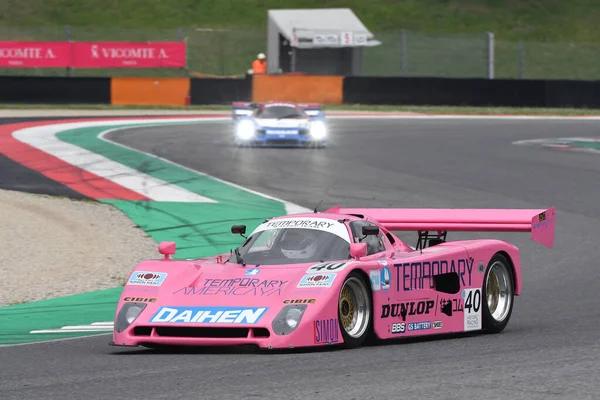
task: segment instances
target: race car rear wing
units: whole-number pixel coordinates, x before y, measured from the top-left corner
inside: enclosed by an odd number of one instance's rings
[[[262,105],[261,103],[249,102],[232,102],[232,117],[234,120],[242,116],[247,116],[252,114],[254,110]],[[322,108],[320,104],[316,103],[312,103],[308,104],[296,104],[304,110],[309,117],[314,118],[319,116],[321,112]]]
[[[322,109],[321,105],[317,103],[312,103],[314,104],[298,104],[298,106],[302,108],[306,113],[308,116],[313,117],[317,116],[321,113]]]
[[[551,249],[554,245],[555,225],[555,217],[556,211],[555,207],[547,209],[442,209],[364,208],[341,208],[337,206],[325,212],[353,215],[362,215],[374,219],[387,229],[391,231],[436,231],[525,232],[531,232],[531,239]]]
[[[247,116],[252,114],[256,108],[257,108],[261,105],[259,103],[247,102],[232,102],[232,117],[234,120],[242,116]]]

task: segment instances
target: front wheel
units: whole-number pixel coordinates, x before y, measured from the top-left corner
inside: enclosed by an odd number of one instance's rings
[[[338,303],[338,316],[340,327],[344,341],[344,347],[349,348],[354,348],[358,347],[364,342],[372,328],[373,319],[372,316],[372,299],[370,290],[365,281],[358,272],[353,272],[348,275],[341,288]]]
[[[490,333],[498,333],[502,331],[508,323],[512,313],[514,296],[514,280],[512,270],[506,257],[500,254],[496,254],[489,262],[485,275],[482,289],[484,302],[483,303],[483,315],[482,326],[484,330]]]

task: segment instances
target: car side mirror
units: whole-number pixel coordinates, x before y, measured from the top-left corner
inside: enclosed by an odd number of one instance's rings
[[[231,232],[234,234],[238,234],[243,236],[246,232],[246,225],[233,225],[231,228]]]
[[[365,243],[351,243],[350,246],[350,255],[357,260],[367,255],[367,244]]]
[[[375,226],[363,226],[362,229],[362,234],[366,236],[373,235],[378,235],[380,231],[379,227]]]
[[[169,259],[169,256],[175,254],[176,252],[176,243],[174,242],[170,242],[164,241],[159,244],[159,248],[158,249],[160,254],[164,255],[165,260]]]

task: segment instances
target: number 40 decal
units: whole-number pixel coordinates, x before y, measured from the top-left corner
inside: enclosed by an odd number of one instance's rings
[[[465,304],[464,308],[470,313],[471,313],[471,308],[473,313],[478,313],[480,309],[481,303],[481,292],[478,288],[474,290],[469,290],[465,300]]]
[[[477,288],[478,289],[466,289],[463,291],[464,309],[464,330],[467,331],[478,330],[482,329],[482,319],[481,314],[482,298],[481,289]]]
[[[308,273],[319,273],[334,272],[338,272],[344,269],[349,263],[343,262],[338,262],[336,263],[322,263],[316,264],[310,267],[305,271]]]

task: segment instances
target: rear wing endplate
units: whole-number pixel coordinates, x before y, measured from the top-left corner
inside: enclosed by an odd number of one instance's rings
[[[261,103],[249,102],[232,102],[232,118],[236,119],[242,116],[248,116],[252,114],[256,108],[260,107]],[[315,103],[307,103],[305,104],[297,104],[297,106],[303,109],[309,117],[313,118],[317,117],[321,114],[322,110],[321,104]]]
[[[556,208],[554,207],[547,209],[420,209],[398,208],[341,208],[337,206],[325,212],[352,215],[362,215],[374,219],[387,229],[391,231],[462,231],[499,232],[531,232],[531,239],[551,249],[554,245]]]
[[[304,110],[307,115],[311,117],[315,117],[319,116],[322,110],[321,104],[315,103],[311,103],[309,104],[298,104],[298,106]]]
[[[232,102],[232,117],[234,120],[242,116],[248,116],[252,114],[256,108],[260,106],[260,104],[252,102]]]

